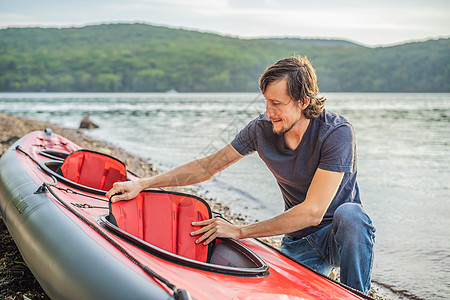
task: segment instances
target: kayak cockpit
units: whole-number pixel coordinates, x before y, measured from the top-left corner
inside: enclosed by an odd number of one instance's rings
[[[255,253],[239,241],[228,239],[218,239],[206,246],[201,243],[195,243],[196,237],[189,236],[191,232],[199,228],[191,225],[193,221],[200,221],[212,218],[212,212],[206,201],[198,197],[183,193],[160,190],[148,190],[141,192],[135,199],[110,203],[110,213],[99,217],[99,224],[122,239],[138,247],[151,254],[176,263],[194,268],[233,275],[248,276],[267,276],[268,265]],[[103,196],[112,186],[114,182],[127,180],[127,173],[125,165],[115,158],[101,153],[87,150],[79,150],[70,154],[63,160],[44,161],[39,164],[40,168],[60,182],[78,190]]]
[[[72,152],[64,158],[62,154],[58,154],[60,159],[48,161],[44,161],[39,164],[40,168],[57,179],[57,180],[77,189],[99,195],[103,195],[112,188],[115,182],[127,180],[127,172],[125,164],[119,160],[111,156],[94,151],[82,149]],[[42,156],[57,155],[52,152],[41,152]]]
[[[211,257],[209,262],[205,262],[192,259],[173,253],[158,247],[134,236],[130,234],[111,223],[108,219],[108,215],[102,215],[100,218],[100,224],[114,233],[118,236],[130,242],[145,251],[154,255],[181,265],[204,270],[231,275],[250,276],[260,277],[268,275],[268,265],[255,253],[250,249],[241,243],[231,239],[216,239],[215,243],[211,248]]]
[[[142,192],[134,199],[127,201],[119,201],[110,205],[110,214],[101,216],[100,220],[102,225],[110,230],[120,237],[155,255],[187,266],[210,271],[243,276],[264,276],[268,269],[267,264],[255,253],[240,242],[229,239],[218,239],[206,246],[201,243],[197,244],[195,240],[199,237],[192,237],[189,233],[199,228],[191,226],[192,222],[211,218],[211,211],[208,204],[201,198],[188,194],[159,190],[147,190]]]

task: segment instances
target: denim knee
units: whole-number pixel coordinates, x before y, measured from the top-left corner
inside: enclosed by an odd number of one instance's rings
[[[372,224],[373,223],[360,204],[352,203],[345,203],[338,207],[335,212],[333,218],[333,231],[338,239],[342,239],[342,242],[352,242],[373,244],[375,236],[375,229]]]
[[[373,247],[375,234],[375,230],[369,217],[365,212],[361,205],[352,203],[346,203],[337,208],[334,215],[332,225],[332,232],[335,243],[333,247],[333,251],[334,256],[338,257],[341,270],[341,282],[361,291],[367,293],[370,288],[370,281],[373,258]]]

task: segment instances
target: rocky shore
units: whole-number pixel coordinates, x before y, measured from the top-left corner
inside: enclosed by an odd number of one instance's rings
[[[14,117],[0,113],[0,156],[17,140],[31,131],[40,130],[47,128],[51,128],[54,133],[64,136],[84,148],[102,152],[116,157],[124,162],[129,170],[142,177],[158,174],[160,171],[146,161],[138,157],[127,152],[123,149],[107,142],[95,140],[89,137],[84,130],[64,128],[48,122],[42,122]],[[49,299],[36,280],[28,268],[7,229],[3,221],[0,216],[0,299]],[[213,211],[221,213],[227,219],[231,221],[235,224],[244,224],[247,217],[240,214],[232,214],[230,208],[220,203],[218,199],[205,197],[205,195],[199,195],[206,199],[210,205]],[[198,195],[199,191],[192,188],[177,188],[180,190]],[[262,239],[278,248],[278,239]],[[377,299],[385,299],[372,290],[372,295]]]

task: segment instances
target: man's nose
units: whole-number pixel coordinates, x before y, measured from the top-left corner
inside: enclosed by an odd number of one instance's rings
[[[269,105],[266,105],[266,111],[265,113],[266,117],[271,118],[273,115],[274,117],[274,112],[272,108],[269,107]]]

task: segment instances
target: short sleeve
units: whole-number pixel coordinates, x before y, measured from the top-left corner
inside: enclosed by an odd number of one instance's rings
[[[356,150],[354,133],[351,124],[346,123],[331,131],[326,137],[322,144],[319,164],[319,168],[326,170],[338,172],[356,172]]]
[[[231,144],[241,155],[246,155],[256,151],[256,133],[257,119],[256,119],[252,121],[237,134]]]

